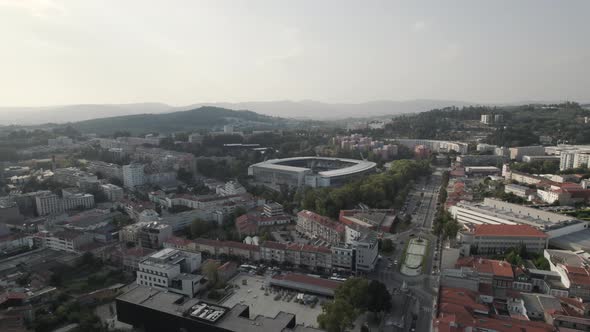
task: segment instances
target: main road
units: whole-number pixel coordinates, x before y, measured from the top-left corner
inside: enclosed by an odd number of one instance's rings
[[[417,331],[430,331],[433,318],[433,309],[439,283],[437,274],[439,253],[439,242],[437,237],[432,234],[432,228],[437,208],[438,198],[444,169],[436,169],[430,177],[418,180],[408,197],[404,206],[406,213],[412,215],[412,223],[406,231],[396,234],[388,234],[384,237],[392,240],[395,246],[394,253],[389,257],[382,258],[377,265],[375,270],[369,277],[384,283],[393,295],[393,312],[385,318],[382,327],[384,331],[409,331],[413,328]],[[399,272],[399,265],[402,260],[403,252],[408,239],[418,236],[428,239],[430,243],[422,275],[414,277],[405,276]]]

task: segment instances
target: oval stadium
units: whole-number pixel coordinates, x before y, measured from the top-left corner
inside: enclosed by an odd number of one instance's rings
[[[338,186],[356,177],[373,172],[376,167],[376,163],[363,160],[323,157],[292,157],[294,158],[274,159],[265,161],[249,166],[248,175],[252,176],[256,182],[273,187],[281,185],[287,185],[293,187],[307,186],[314,187],[323,187]]]

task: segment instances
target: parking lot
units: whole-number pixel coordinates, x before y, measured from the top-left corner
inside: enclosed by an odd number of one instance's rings
[[[231,284],[236,285],[235,292],[220,304],[230,308],[237,304],[248,304],[250,308],[250,314],[251,318],[257,315],[262,315],[270,317],[274,317],[281,311],[295,314],[297,323],[307,326],[318,327],[317,321],[317,317],[322,311],[320,303],[327,299],[320,298],[320,302],[313,307],[295,302],[295,297],[289,299],[288,297],[277,300],[274,298],[279,294],[286,294],[286,290],[279,291],[275,290],[270,290],[266,291],[269,277],[240,274],[228,282]],[[246,280],[246,285],[242,284],[242,280]],[[298,293],[291,291],[295,295]]]

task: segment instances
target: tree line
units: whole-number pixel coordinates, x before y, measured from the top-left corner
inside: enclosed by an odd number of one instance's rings
[[[398,160],[393,162],[389,170],[379,173],[370,175],[348,183],[341,187],[335,188],[308,188],[296,196],[300,198],[300,206],[304,209],[310,210],[323,215],[335,218],[339,215],[339,211],[343,209],[350,209],[359,203],[363,203],[373,208],[401,208],[412,186],[413,181],[419,177],[427,175],[431,172],[429,161]]]

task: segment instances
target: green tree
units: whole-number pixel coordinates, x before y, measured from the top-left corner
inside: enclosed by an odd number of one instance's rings
[[[322,313],[318,316],[317,320],[321,328],[329,332],[341,332],[350,327],[356,317],[355,313],[355,309],[352,304],[342,299],[337,298],[333,301],[324,303],[322,306]]]
[[[213,228],[211,223],[207,221],[198,218],[192,221],[190,228],[190,231],[192,238],[197,238],[205,234],[210,230]]]
[[[384,239],[382,242],[382,246],[381,248],[383,252],[387,253],[391,253],[393,250],[393,241],[390,239]]]
[[[204,264],[203,269],[202,269],[204,274],[207,278],[209,282],[210,285],[215,286],[219,281],[219,275],[218,273],[219,263],[213,260],[211,260]]]
[[[367,309],[372,312],[376,314],[380,312],[386,312],[391,310],[392,305],[391,300],[391,296],[388,291],[386,286],[382,283],[378,281],[373,280],[369,283],[368,290],[368,302]]]
[[[343,299],[352,304],[355,308],[361,312],[367,307],[367,303],[368,299],[367,297],[369,284],[366,278],[355,277],[348,279],[337,288],[335,292],[335,298]]]

